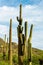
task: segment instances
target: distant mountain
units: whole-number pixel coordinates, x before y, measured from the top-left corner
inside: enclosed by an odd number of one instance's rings
[[[32,48],[32,52],[33,56],[38,56],[36,57],[42,58],[43,56],[43,50],[38,49],[36,48]]]
[[[32,54],[34,55],[38,55],[39,57],[42,53],[43,55],[43,50],[38,49],[34,48],[32,48]],[[18,44],[16,42],[12,42],[12,49],[13,53],[18,53]],[[2,44],[3,46],[5,42],[4,40],[0,38],[0,48]],[[7,42],[6,45],[8,46]]]

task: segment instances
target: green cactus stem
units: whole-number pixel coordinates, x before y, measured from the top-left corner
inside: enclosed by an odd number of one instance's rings
[[[28,41],[28,65],[32,65],[32,46],[31,42],[32,36],[33,24],[32,24],[30,29],[30,33]]]
[[[9,64],[12,65],[12,19],[10,19],[10,24],[9,35]]]

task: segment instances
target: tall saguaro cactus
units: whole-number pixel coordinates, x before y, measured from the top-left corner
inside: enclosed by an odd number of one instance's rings
[[[9,35],[9,61],[10,65],[12,65],[12,19],[10,19],[10,24]]]
[[[31,64],[32,60],[32,50],[31,43],[32,33],[33,25],[31,25],[30,33],[29,38],[28,40],[28,29],[27,25],[28,27],[27,22],[26,20],[25,25],[25,35],[21,32],[23,32],[22,21],[22,5],[20,5],[20,17],[18,18],[17,16],[17,22],[18,20],[19,24],[17,28],[18,36],[18,57],[19,65],[23,65],[24,56],[27,60],[28,58],[28,62],[27,65],[33,65]]]
[[[4,42],[4,47],[6,50],[6,35],[5,33],[5,39],[4,37],[5,44]]]
[[[28,33],[28,25],[26,20],[25,25],[25,56],[27,59],[27,45]]]
[[[23,43],[24,35],[22,34],[23,30],[22,23],[22,5],[20,5],[20,17],[18,18],[17,16],[17,22],[18,20],[19,24],[17,28],[18,32],[18,59],[19,65],[23,65],[23,52],[24,54],[23,50],[24,45],[23,47],[24,44]]]
[[[32,46],[31,42],[32,34],[33,24],[32,24],[30,29],[30,33],[28,41],[28,50],[27,48],[28,52],[28,65],[32,65]]]
[[[8,37],[7,39],[7,47],[6,45],[7,52],[8,54]]]

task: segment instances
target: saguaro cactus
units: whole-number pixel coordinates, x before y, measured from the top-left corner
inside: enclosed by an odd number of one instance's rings
[[[7,39],[7,44],[8,42],[8,37]]]
[[[27,59],[27,45],[28,33],[28,25],[26,20],[25,25],[25,56]]]
[[[9,61],[10,65],[12,65],[12,19],[10,19],[10,24],[9,35]]]
[[[26,20],[25,25],[25,35],[21,32],[23,32],[22,21],[22,5],[20,5],[20,17],[18,18],[17,16],[17,22],[18,20],[19,24],[17,28],[18,36],[18,57],[19,65],[23,65],[24,56],[28,59],[28,61],[27,65],[31,65],[32,59],[32,50],[31,43],[32,33],[33,25],[31,25],[30,33],[29,38],[28,40],[28,32],[27,34],[28,30],[27,25],[28,27],[27,22]],[[24,54],[25,54],[26,55],[24,55]]]
[[[22,34],[23,30],[22,23],[22,5],[20,5],[20,17],[18,18],[17,16],[17,22],[18,20],[19,24],[17,28],[18,32],[18,59],[19,65],[23,65],[23,57],[24,51],[23,53],[24,48],[23,50],[24,46],[23,47],[24,44],[23,43],[24,35]]]
[[[27,48],[28,52],[28,65],[32,65],[32,49],[31,45],[32,47],[31,42],[32,35],[33,23],[31,26],[30,33],[28,41],[28,50]]]
[[[6,49],[8,54],[8,37],[7,39],[7,44]]]

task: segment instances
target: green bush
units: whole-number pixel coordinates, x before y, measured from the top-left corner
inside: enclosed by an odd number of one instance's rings
[[[13,63],[16,64],[14,63],[18,64],[18,57],[19,56],[15,55],[13,57]]]

